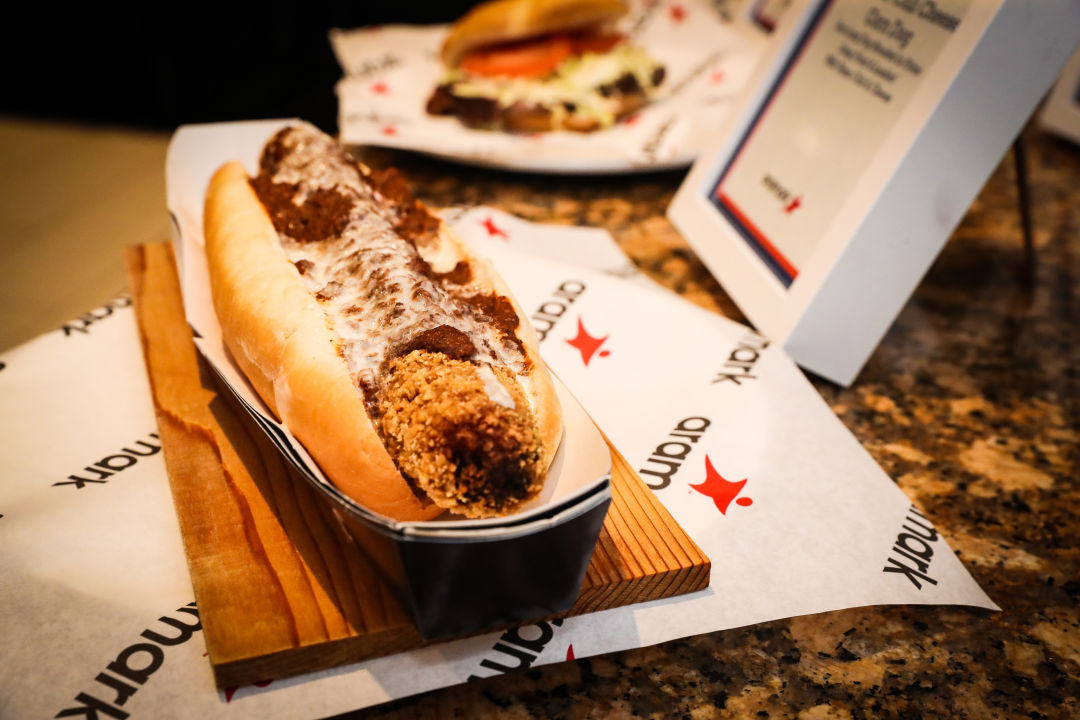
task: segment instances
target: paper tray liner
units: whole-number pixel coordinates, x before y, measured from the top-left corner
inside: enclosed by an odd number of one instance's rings
[[[185,317],[172,249],[167,242],[128,248],[125,259],[169,480],[215,680],[222,687],[287,677],[427,645],[391,586],[356,543],[324,497],[300,477],[229,393],[221,391],[207,363],[197,353]],[[561,616],[577,615],[702,590],[709,586],[710,562],[612,446],[612,499],[575,601]]]

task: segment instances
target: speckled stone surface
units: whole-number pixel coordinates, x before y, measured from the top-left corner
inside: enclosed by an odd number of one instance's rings
[[[1037,262],[1029,275],[1025,261],[1012,156],[1007,154],[855,383],[847,390],[815,378],[815,385],[850,430],[946,538],[978,582],[1003,609],[1000,613],[957,607],[868,607],[800,617],[516,672],[403,700],[349,715],[356,718],[975,718],[1080,718],[1080,319],[1080,149],[1028,129],[1027,141]],[[483,203],[531,220],[605,227],[645,273],[702,306],[741,320],[742,316],[663,215],[684,173],[592,178],[525,176],[464,168],[402,153],[367,149],[366,162],[398,165],[422,199],[434,206]]]

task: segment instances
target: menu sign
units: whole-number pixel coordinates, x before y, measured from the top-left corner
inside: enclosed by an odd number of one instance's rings
[[[1078,47],[1055,84],[1043,107],[1040,119],[1042,127],[1075,143],[1080,144],[1080,47]]]
[[[942,0],[924,5],[910,0],[882,0],[872,3],[839,0],[822,4],[803,33],[802,52],[792,57],[785,71],[776,79],[758,120],[751,126],[712,192],[713,202],[787,288],[809,258],[846,198],[870,165],[876,149],[882,145],[924,76],[956,29],[972,0]]]
[[[696,162],[667,213],[760,333],[781,344],[802,367],[842,384],[850,384],[1080,40],[1080,4],[1072,0],[800,0],[783,13],[762,61],[724,124],[716,128],[714,144]]]

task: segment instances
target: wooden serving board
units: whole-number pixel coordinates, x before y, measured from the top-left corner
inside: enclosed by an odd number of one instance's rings
[[[226,687],[293,675],[419,647],[424,643],[391,590],[335,518],[327,501],[292,468],[228,391],[219,390],[213,372],[197,352],[185,318],[171,245],[163,243],[129,248],[125,258],[167,469],[210,659],[218,686]],[[575,605],[566,615],[575,615],[705,589],[709,584],[710,562],[613,447],[612,489],[613,500]]]

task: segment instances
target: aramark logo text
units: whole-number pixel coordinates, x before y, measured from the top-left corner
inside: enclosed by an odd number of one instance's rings
[[[122,720],[130,715],[122,708],[163,664],[165,659],[165,648],[182,644],[190,640],[196,632],[203,628],[194,602],[175,611],[187,614],[192,618],[179,619],[165,616],[158,620],[173,629],[162,633],[148,628],[140,633],[141,641],[135,642],[125,648],[94,677],[97,686],[91,686],[89,691],[79,692],[74,699],[76,704],[57,713],[56,718],[81,717],[90,720],[106,717]]]
[[[740,386],[746,380],[753,380],[758,377],[751,372],[763,352],[769,345],[769,341],[753,332],[748,332],[739,342],[735,349],[730,353],[722,368],[711,382],[714,384],[722,382],[730,382]]]
[[[554,619],[550,621],[542,621],[510,629],[503,633],[493,648],[494,658],[485,658],[480,663],[481,667],[501,673],[530,667],[555,635],[555,628],[563,625],[563,619]],[[478,680],[481,676],[469,675],[469,680]]]
[[[115,309],[128,308],[131,304],[130,297],[120,297],[65,324],[60,328],[66,337],[76,332],[88,335],[90,326],[112,315]]]
[[[639,472],[649,487],[655,491],[668,487],[673,477],[693,449],[692,445],[697,443],[711,423],[709,419],[699,416],[692,416],[680,420],[664,440],[658,444]],[[651,481],[645,477],[645,474],[657,479]]]
[[[566,280],[560,284],[548,299],[544,301],[530,317],[537,332],[539,341],[543,341],[572,304],[585,292],[586,286],[584,282],[573,280]]]
[[[161,448],[160,442],[149,442],[142,439],[133,443],[136,447],[124,447],[119,452],[108,455],[78,472],[91,475],[87,478],[80,474],[70,474],[66,480],[53,483],[53,486],[73,486],[78,489],[82,489],[89,483],[103,483],[108,482],[107,478],[136,464],[140,458],[150,456],[159,452]],[[157,433],[150,433],[150,437],[157,441],[158,437]]]
[[[924,582],[936,585],[938,581],[928,575],[935,550],[934,545],[939,538],[939,534],[913,504],[892,547],[891,554],[887,559],[888,564],[883,568],[883,572],[901,574],[921,591]]]

